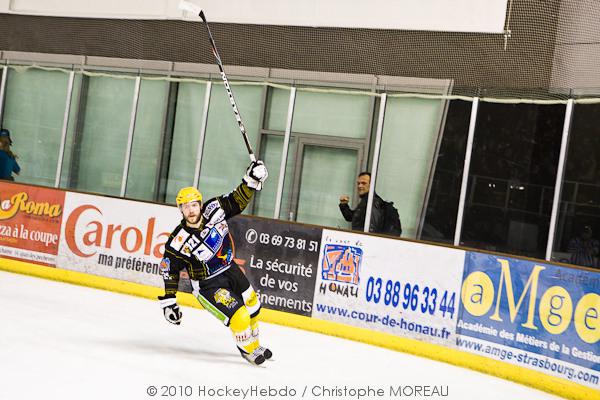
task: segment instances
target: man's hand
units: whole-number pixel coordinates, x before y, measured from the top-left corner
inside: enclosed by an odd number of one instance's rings
[[[163,296],[159,296],[160,307],[162,307],[165,319],[169,322],[176,325],[180,325],[182,314],[176,302],[176,298],[160,298]]]
[[[348,204],[350,199],[348,195],[341,195],[339,199],[340,203],[343,204]]]
[[[243,182],[249,187],[259,191],[263,188],[262,187],[268,176],[268,172],[263,162],[259,160],[251,163],[246,172],[246,174],[243,178]]]

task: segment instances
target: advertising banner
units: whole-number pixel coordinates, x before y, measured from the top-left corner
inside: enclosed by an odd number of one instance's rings
[[[324,319],[452,347],[455,343],[455,330],[464,257],[464,251],[354,233],[323,230],[322,243],[318,264],[313,313],[313,317]]]
[[[35,262],[48,265],[55,265],[58,248],[61,223],[63,212],[65,193],[59,190],[0,182],[0,256],[6,256]]]
[[[319,243],[321,239],[322,228],[299,225],[283,221],[277,221],[239,216],[230,220],[229,225],[236,244],[235,255],[236,261],[241,267],[259,296],[262,305],[266,308],[307,316],[311,315],[319,254]]]
[[[461,294],[461,304],[457,329],[457,344],[463,350],[539,371],[600,390],[599,378],[600,374],[600,273],[505,257],[474,252],[468,252],[465,258],[464,276]]]
[[[159,287],[163,287],[163,281],[159,271],[159,266],[164,250],[164,246],[172,229],[181,221],[181,215],[178,209],[174,207],[75,193],[67,193],[65,203],[63,220],[57,264],[62,268]]]

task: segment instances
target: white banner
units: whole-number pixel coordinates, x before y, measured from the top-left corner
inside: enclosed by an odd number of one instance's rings
[[[334,27],[467,32],[503,33],[507,8],[507,0],[330,0],[188,0],[204,9],[208,21],[212,22],[321,27]],[[197,16],[178,10],[179,0],[107,0],[100,2],[83,2],[79,0],[15,0],[6,4],[0,12],[81,17],[117,18],[178,19],[184,17],[193,19]]]
[[[162,278],[159,274],[159,266],[169,234],[182,218],[176,207],[172,207],[68,192],[66,196],[57,261],[59,268],[77,271],[159,287],[163,287]]]
[[[353,233],[324,230],[318,268],[312,317],[348,324],[455,348],[456,323],[460,299],[460,291],[465,251]]]

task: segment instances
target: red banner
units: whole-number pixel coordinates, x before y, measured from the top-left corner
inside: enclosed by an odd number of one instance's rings
[[[31,261],[49,265],[55,265],[58,248],[65,196],[65,192],[49,188],[35,187],[0,181],[0,256],[4,256]]]

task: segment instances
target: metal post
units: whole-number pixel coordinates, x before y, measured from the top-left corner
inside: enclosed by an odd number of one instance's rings
[[[57,188],[59,187],[60,183],[66,140],[68,129],[68,124],[72,99],[72,95],[74,83],[75,73],[72,69],[69,75],[69,79],[68,83],[66,101],[61,134],[61,139],[60,143],[54,187]]]
[[[134,92],[133,96],[133,100],[130,123],[128,135],[128,139],[125,157],[121,189],[120,196],[125,197],[126,192],[127,180],[129,172],[130,161],[133,142],[133,138],[134,134],[137,111],[140,90],[141,80],[141,75],[136,77]]]
[[[562,187],[564,176],[564,170],[569,137],[573,111],[574,99],[569,99],[566,106],[565,118],[563,128],[561,145],[557,172],[554,193],[552,209],[547,243],[546,254],[546,260],[551,261],[552,252],[556,230],[556,227]]]
[[[454,245],[457,246],[460,244],[460,239],[462,231],[462,227],[466,195],[469,174],[471,159],[474,135],[476,124],[478,107],[479,103],[479,97],[473,98],[467,142],[461,187],[455,231],[454,240]]]
[[[289,145],[291,133],[296,93],[296,88],[292,87],[291,89],[288,106],[288,111],[281,159],[277,190],[275,204],[273,219],[279,219],[280,211],[282,200],[284,185]]]
[[[196,158],[196,162],[194,174],[194,178],[193,187],[198,188],[203,150],[205,140],[208,117],[211,96],[212,82],[210,81],[206,83],[206,88],[204,102],[202,116],[202,122]]]
[[[369,191],[363,232],[369,232],[371,214],[371,208],[372,208],[375,190],[375,186],[380,153],[382,135],[387,97],[386,93],[381,94],[377,129],[376,132],[373,161],[371,173],[370,187]]]

